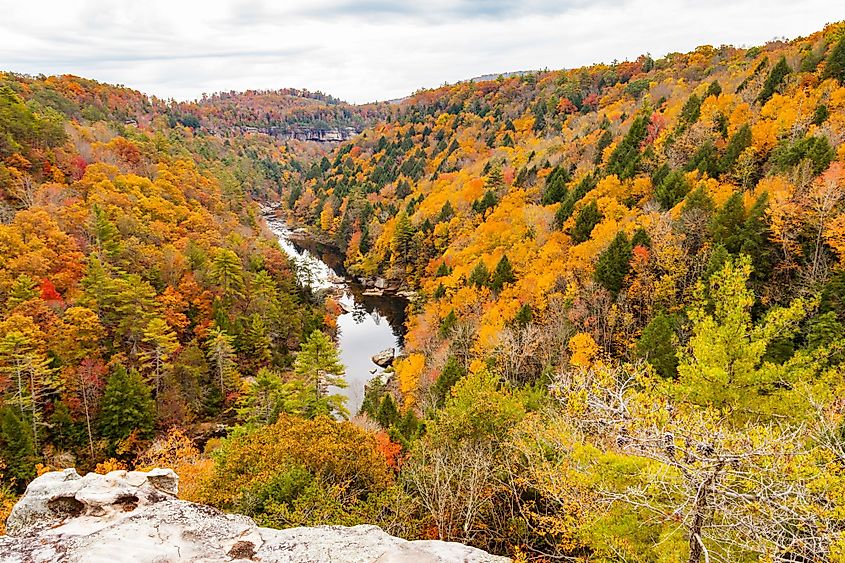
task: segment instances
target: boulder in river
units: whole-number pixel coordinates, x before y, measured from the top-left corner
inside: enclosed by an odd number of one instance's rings
[[[389,348],[378,353],[371,358],[373,362],[380,367],[385,368],[389,367],[393,363],[394,359],[395,349],[393,348]]]

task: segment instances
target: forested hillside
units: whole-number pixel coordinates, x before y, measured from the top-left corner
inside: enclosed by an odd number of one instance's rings
[[[845,348],[845,23],[802,38],[749,48],[703,46],[690,53],[452,85],[417,93],[396,105],[349,106],[329,97],[298,91],[222,94],[184,105],[77,78],[0,75],[0,353],[2,477],[9,500],[42,467],[172,466],[181,476],[183,497],[250,515],[265,526],[375,523],[396,536],[463,541],[522,561],[845,561]],[[325,389],[344,374],[331,340],[337,304],[296,285],[294,269],[265,231],[253,200],[277,202],[289,222],[305,225],[342,248],[351,275],[386,278],[414,289],[403,354],[389,383],[369,386],[361,413],[346,413],[342,400]],[[288,142],[259,130],[297,125],[363,128],[357,137],[338,146]]]
[[[351,105],[326,95],[305,91],[288,89],[276,91],[250,91],[213,94],[198,101],[176,104],[170,113],[182,122],[220,133],[253,129],[280,134],[306,129],[315,130],[335,130],[352,129],[355,133],[391,116],[392,110],[388,104]]]
[[[173,426],[189,430],[194,437],[215,432],[213,422],[234,422],[244,380],[271,366],[290,367],[295,352],[311,333],[325,327],[322,306],[296,285],[293,267],[262,223],[248,192],[264,192],[277,185],[270,162],[279,167],[280,148],[267,139],[233,142],[196,134],[188,127],[168,125],[164,106],[134,91],[68,77],[39,79],[5,75],[0,82],[0,355],[2,475],[9,492],[19,491],[34,474],[37,466],[115,467],[143,453],[157,434]]]
[[[441,534],[528,556],[623,560],[736,560],[822,560],[840,551],[842,455],[843,235],[845,224],[845,27],[840,23],[806,38],[747,49],[703,46],[691,53],[446,87],[417,94],[402,105],[398,118],[370,129],[313,165],[285,199],[291,214],[329,234],[345,249],[350,272],[399,279],[420,290],[407,335],[406,358],[396,366],[400,410],[426,414],[429,431],[412,445],[402,470]],[[435,479],[439,469],[470,458],[470,465]],[[378,417],[377,398],[369,411]]]

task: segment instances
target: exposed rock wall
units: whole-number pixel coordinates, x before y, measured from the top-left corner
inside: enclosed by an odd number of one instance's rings
[[[195,562],[261,561],[266,562],[405,562],[412,563],[465,562],[503,562],[508,560],[458,543],[435,541],[408,541],[391,536],[376,526],[365,525],[352,527],[328,526],[279,530],[259,527],[247,516],[225,514],[208,506],[177,500],[178,478],[172,470],[158,469],[148,472],[115,471],[105,475],[89,474],[83,477],[71,468],[63,471],[46,473],[33,481],[7,520],[8,535],[0,537],[0,561],[12,563],[42,563]]]
[[[325,143],[336,143],[346,141],[356,136],[359,132],[355,129],[351,127],[329,128],[312,128],[300,127],[296,128],[266,127],[242,126],[233,126],[227,129],[218,129],[212,128],[211,132],[216,134],[237,133],[235,134],[258,133],[270,135],[283,140],[311,141]]]

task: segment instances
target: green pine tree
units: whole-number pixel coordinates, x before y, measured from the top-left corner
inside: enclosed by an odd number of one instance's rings
[[[826,61],[823,74],[823,78],[834,78],[838,80],[840,85],[845,84],[845,36],[833,47]]]
[[[668,173],[655,191],[655,198],[663,209],[667,210],[671,209],[681,201],[687,194],[690,190],[690,185],[683,171],[675,170]]]
[[[307,416],[327,415],[348,417],[348,412],[344,404],[346,398],[337,394],[328,395],[328,390],[330,386],[345,388],[347,384],[344,378],[345,368],[339,359],[336,347],[329,337],[320,330],[315,330],[302,345],[294,364],[294,371],[308,390],[309,402],[305,409]]]
[[[32,300],[39,296],[38,287],[38,283],[28,275],[22,273],[15,281],[9,291],[7,302],[7,308],[11,309],[22,303]]]
[[[377,411],[376,419],[383,428],[388,429],[399,421],[400,415],[395,402],[391,394],[386,392]]]
[[[546,178],[545,188],[543,194],[541,202],[544,205],[548,205],[561,202],[565,199],[568,193],[567,183],[570,179],[568,169],[564,166],[558,165],[552,170]]]
[[[4,480],[10,483],[20,492],[35,475],[35,464],[37,459],[27,424],[23,422],[13,408],[7,406],[0,410],[0,452],[4,464],[3,475]]]
[[[447,200],[442,207],[438,215],[437,220],[438,223],[450,221],[455,215],[454,209],[449,201]]]
[[[449,395],[452,388],[455,384],[459,380],[466,375],[466,371],[459,361],[453,356],[449,356],[447,359],[439,376],[434,383],[431,388],[436,403],[438,407],[442,407]]]
[[[718,169],[720,173],[729,173],[733,168],[743,151],[752,145],[752,138],[750,126],[746,123],[736,131],[729,141],[724,153],[718,163]]]
[[[100,260],[107,261],[113,263],[119,258],[122,250],[120,242],[120,233],[105,213],[96,203],[92,208],[92,216],[90,224],[90,229],[93,236],[95,249]]]
[[[479,260],[479,261],[471,272],[467,280],[469,284],[480,288],[488,285],[490,281],[490,276],[489,271],[483,260]]]
[[[107,382],[101,402],[101,411],[98,418],[100,434],[109,441],[111,451],[114,452],[119,443],[135,432],[139,438],[148,438],[152,436],[155,422],[155,404],[151,396],[151,391],[139,373],[134,370],[128,371],[122,366],[118,365]]]
[[[620,231],[607,248],[599,257],[597,261],[594,276],[596,281],[615,296],[622,288],[625,277],[629,274],[632,247],[624,231]]]
[[[636,356],[649,362],[663,378],[676,378],[678,361],[674,344],[674,331],[672,319],[663,313],[658,313],[644,329],[636,347]]]
[[[711,222],[711,231],[714,242],[723,245],[727,251],[733,254],[739,252],[743,241],[743,234],[742,229],[745,219],[745,212],[742,193],[738,191],[732,194],[725,203],[722,208],[713,218]]]
[[[219,250],[213,261],[210,271],[210,279],[218,286],[224,300],[230,301],[241,296],[244,288],[243,271],[243,267],[240,259],[234,251],[224,248]]]
[[[454,310],[450,310],[450,312],[443,318],[441,322],[438,330],[439,334],[442,338],[446,338],[450,335],[452,330],[457,323],[457,316]]]
[[[770,72],[756,101],[763,106],[774,94],[785,78],[791,71],[786,61],[785,57],[782,56]]]
[[[490,279],[490,287],[495,291],[499,291],[507,284],[515,282],[516,278],[512,267],[507,256],[504,254],[497,264]]]
[[[612,152],[608,159],[606,170],[607,174],[615,174],[621,179],[632,178],[638,170],[642,157],[641,146],[647,135],[647,119],[642,115],[638,115],[634,120],[629,130],[625,136]]]
[[[594,227],[601,221],[602,216],[594,199],[580,209],[575,219],[575,223],[570,232],[570,236],[574,244],[579,244],[588,240]]]
[[[275,422],[283,408],[283,400],[282,396],[283,382],[280,375],[274,371],[263,368],[258,371],[253,382],[248,385],[238,401],[237,413],[239,418],[247,423],[269,424]]]

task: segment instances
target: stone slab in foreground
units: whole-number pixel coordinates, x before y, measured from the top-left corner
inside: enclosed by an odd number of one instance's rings
[[[328,526],[279,530],[258,527],[249,517],[222,513],[214,508],[176,499],[179,479],[172,470],[158,469],[148,472],[115,471],[106,475],[90,474],[82,477],[73,469],[44,474],[33,481],[10,515],[7,524],[7,536],[0,537],[0,561],[11,563],[73,562],[98,563],[137,562],[141,563],[257,561],[266,562],[335,562],[424,563],[457,562],[500,563],[508,560],[459,543],[435,541],[409,541],[391,536],[376,526],[364,525],[352,527]]]

